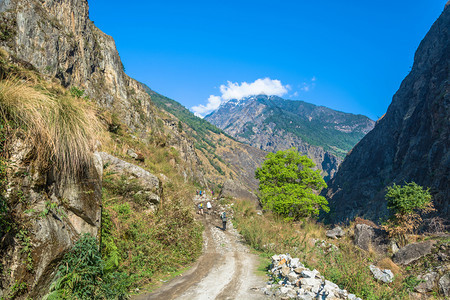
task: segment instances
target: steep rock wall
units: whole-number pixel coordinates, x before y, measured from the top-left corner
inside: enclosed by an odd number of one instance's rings
[[[374,129],[357,144],[341,165],[335,177],[330,183],[326,194],[329,200],[331,209],[329,220],[335,222],[350,220],[357,216],[362,216],[377,221],[388,213],[384,198],[387,186],[413,181],[420,185],[430,188],[437,210],[436,214],[448,222],[450,214],[449,200],[450,196],[450,135],[450,89],[449,80],[450,44],[449,40],[450,20],[450,8],[448,5],[420,44],[415,54],[414,62],[411,72],[403,81],[384,117],[378,121]]]
[[[1,265],[0,280],[0,298],[17,297],[17,292],[33,299],[41,298],[46,292],[55,272],[55,268],[66,252],[70,249],[82,233],[89,233],[94,236],[99,236],[101,220],[101,181],[103,165],[97,154],[92,157],[93,165],[84,175],[81,179],[67,181],[59,176],[58,172],[54,169],[46,170],[40,170],[31,164],[29,159],[34,147],[21,139],[12,140],[7,151],[9,155],[7,176],[8,184],[6,191],[3,195],[11,208],[10,217],[12,226],[0,239],[0,261]],[[16,291],[19,284],[25,285],[25,290]]]

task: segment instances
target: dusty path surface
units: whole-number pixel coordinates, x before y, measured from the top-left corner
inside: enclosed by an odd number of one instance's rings
[[[216,299],[220,300],[231,299],[267,299],[259,289],[265,286],[265,278],[255,274],[258,264],[258,257],[250,253],[248,248],[243,243],[241,237],[233,227],[231,221],[227,222],[227,231],[221,230],[222,224],[217,212],[211,212],[200,217],[205,226],[203,254],[192,268],[180,276],[175,278],[154,292],[149,294],[143,294],[132,297],[133,300],[160,299],[194,299],[203,300]],[[207,201],[210,199],[196,197],[193,202]]]

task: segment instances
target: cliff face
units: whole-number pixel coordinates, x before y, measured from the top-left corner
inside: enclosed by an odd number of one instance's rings
[[[18,59],[29,63],[41,73],[51,78],[57,78],[66,87],[74,86],[84,90],[86,95],[93,99],[103,108],[113,113],[133,131],[141,137],[145,138],[154,133],[156,128],[160,129],[157,120],[162,118],[165,125],[169,125],[176,121],[170,121],[165,117],[161,118],[157,108],[153,104],[150,97],[139,82],[129,77],[124,73],[122,63],[113,38],[100,31],[89,18],[89,8],[86,0],[39,1],[35,0],[0,0],[0,19],[3,24],[0,28],[0,45]],[[202,181],[204,176],[198,172],[199,160],[193,148],[192,142],[187,139],[171,126],[166,126],[164,130],[170,133],[170,139],[166,142],[176,148],[181,154],[187,167],[184,171]]]
[[[30,164],[29,158],[34,146],[20,139],[9,141],[9,148],[4,150],[10,154],[7,174],[8,186],[5,194],[1,196],[9,202],[12,209],[9,216],[12,226],[4,235],[0,234],[0,263],[1,267],[0,282],[0,297],[13,298],[21,294],[25,294],[34,299],[39,299],[48,292],[48,287],[55,273],[55,269],[65,253],[71,248],[82,233],[89,233],[94,236],[99,236],[101,219],[101,182],[103,167],[102,161],[98,155],[93,155],[92,159],[95,166],[86,172],[84,177],[80,180],[63,181],[56,169],[44,170],[38,170]],[[25,289],[18,289],[18,283],[25,285]]]
[[[86,0],[41,1],[33,0],[0,0],[0,9],[2,22],[0,44],[19,59],[29,62],[42,73],[60,79],[63,86],[75,86],[85,90],[86,94],[97,101],[100,105],[113,111],[132,129],[145,129],[153,119],[153,108],[150,99],[138,82],[130,78],[124,73],[122,64],[113,38],[100,31],[89,18],[89,8]]]
[[[204,118],[240,141],[266,151],[275,152],[279,150],[284,150],[294,147],[300,152],[310,157],[323,172],[326,179],[332,178],[342,160],[342,156],[350,150],[357,141],[373,128],[374,122],[366,117],[343,113],[324,107],[320,107],[301,101],[291,101],[272,96],[259,95],[239,100],[231,100],[223,105],[216,111]]]
[[[335,177],[330,183],[326,194],[331,206],[330,221],[337,222],[352,219],[356,216],[362,216],[377,221],[388,213],[384,199],[386,188],[394,183],[401,184],[412,181],[429,188],[434,198],[434,203],[437,210],[436,214],[448,221],[450,212],[449,204],[450,194],[450,135],[450,97],[449,72],[450,50],[449,38],[450,20],[450,7],[446,6],[443,12],[422,41],[415,54],[414,62],[411,72],[403,81],[384,117],[378,121],[374,129],[360,141],[345,159]]]

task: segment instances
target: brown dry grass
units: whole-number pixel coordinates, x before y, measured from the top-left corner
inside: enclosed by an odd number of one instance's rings
[[[10,136],[19,133],[23,133],[33,146],[32,156],[33,160],[39,168],[47,168],[54,164],[62,179],[71,179],[83,173],[91,164],[91,153],[97,139],[101,136],[102,126],[97,118],[95,108],[85,100],[72,97],[67,94],[63,95],[56,95],[48,90],[38,90],[25,82],[12,78],[0,82],[0,116]]]

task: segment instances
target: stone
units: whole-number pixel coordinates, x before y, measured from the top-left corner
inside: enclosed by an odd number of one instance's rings
[[[448,272],[439,279],[439,289],[440,293],[444,295],[446,297],[450,297],[450,272]]]
[[[289,281],[291,284],[295,284],[297,281],[299,276],[294,272],[292,270],[287,276]]]
[[[312,278],[301,278],[300,281],[301,288],[307,290],[314,292],[312,293],[317,293],[320,289],[322,282],[321,284],[321,280],[319,280]]]
[[[424,293],[431,292],[436,284],[438,277],[438,273],[434,272],[430,272],[420,276],[418,276],[418,280],[424,280],[418,284],[413,290],[419,293]]]
[[[299,260],[299,258],[292,258],[290,261],[289,266],[292,268],[296,268],[300,266],[301,264]]]
[[[336,239],[341,237],[345,235],[345,233],[343,229],[339,226],[337,226],[331,230],[329,230],[326,232],[326,236],[329,238]]]
[[[354,241],[355,245],[362,249],[367,251],[369,250],[374,233],[373,228],[365,224],[358,224],[355,226],[354,235]]]
[[[410,244],[400,249],[393,257],[393,262],[397,264],[403,265],[407,265],[431,253],[432,248],[433,244],[433,241],[428,241],[424,242]]]
[[[379,280],[385,283],[389,283],[393,281],[394,277],[394,275],[391,270],[387,269],[382,270],[377,267],[373,265],[370,265],[369,268],[371,271],[375,279]]]
[[[306,278],[314,278],[318,275],[320,275],[320,273],[316,270],[311,271],[306,269],[307,270],[303,270],[300,274],[301,277]]]
[[[348,294],[347,298],[350,300],[355,300],[356,299],[356,295],[352,294]]]
[[[127,151],[127,155],[133,158],[134,159],[138,159],[139,156],[138,155],[133,149],[128,149]]]
[[[309,270],[303,267],[297,267],[299,268],[295,268],[294,271],[295,273],[300,274],[305,270]]]
[[[284,277],[288,276],[291,271],[289,267],[285,266],[284,265],[281,269],[281,273]]]

